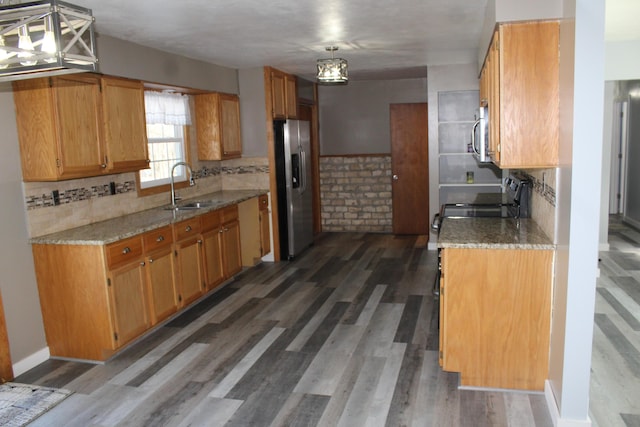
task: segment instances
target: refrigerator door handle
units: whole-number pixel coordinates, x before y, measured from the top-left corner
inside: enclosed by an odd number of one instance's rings
[[[300,192],[301,194],[305,192],[307,189],[307,170],[306,153],[301,147],[300,150],[300,157],[301,161],[300,174],[300,183],[301,181]]]

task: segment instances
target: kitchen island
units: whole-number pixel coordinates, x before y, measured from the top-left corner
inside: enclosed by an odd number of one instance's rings
[[[499,388],[542,391],[548,375],[554,245],[532,219],[494,218],[444,218],[437,245],[441,250],[440,317],[440,364],[445,371],[460,372],[460,384],[464,387]]]
[[[31,239],[39,293],[47,341],[51,356],[98,361],[106,360],[157,325],[189,307],[205,295],[213,291],[242,270],[243,265],[249,267],[262,257],[269,244],[260,240],[269,237],[269,222],[263,220],[262,210],[268,210],[267,190],[242,190],[217,192],[180,202],[178,210],[161,207]],[[192,209],[185,205],[198,206]]]

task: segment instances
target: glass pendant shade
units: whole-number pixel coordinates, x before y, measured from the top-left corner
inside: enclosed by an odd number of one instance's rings
[[[341,58],[330,58],[326,59],[317,59],[317,79],[320,84],[348,84],[348,65],[346,60]]]
[[[7,81],[46,76],[91,71],[97,71],[97,59],[95,51],[94,19],[91,14],[91,10],[56,0],[44,0],[4,6],[0,6],[0,81]]]

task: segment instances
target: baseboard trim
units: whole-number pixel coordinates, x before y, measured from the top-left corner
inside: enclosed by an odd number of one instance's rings
[[[46,361],[50,358],[50,351],[48,347],[46,347],[38,351],[17,362],[12,365],[14,374],[15,378],[16,377]]]
[[[588,416],[586,420],[576,420],[562,419],[560,416],[554,393],[549,380],[545,380],[545,385],[544,392],[547,405],[554,427],[591,427],[592,423]]]

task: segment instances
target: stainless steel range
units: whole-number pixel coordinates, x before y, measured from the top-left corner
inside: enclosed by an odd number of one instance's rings
[[[531,214],[531,180],[519,173],[512,173],[504,181],[504,193],[478,196],[478,202],[470,203],[447,203],[442,205],[439,213],[435,215],[431,225],[432,229],[440,231],[443,219],[448,218],[485,217],[508,218],[528,218]],[[441,257],[439,248],[438,253],[438,270],[434,286],[434,295],[438,298],[441,272]]]

